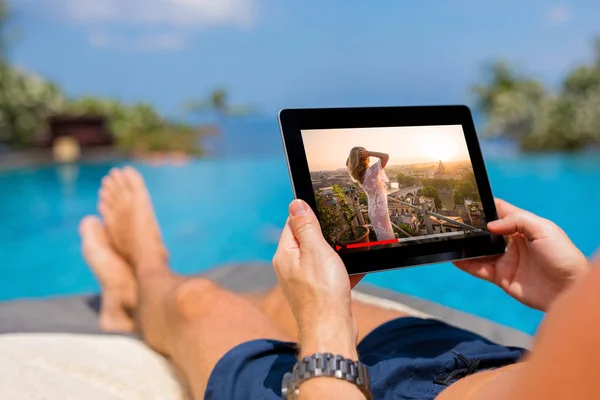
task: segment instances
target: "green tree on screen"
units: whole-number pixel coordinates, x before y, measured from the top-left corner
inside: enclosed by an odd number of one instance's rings
[[[465,181],[459,183],[456,187],[453,193],[453,200],[455,205],[463,204],[465,199],[469,199],[475,201],[479,201],[480,197],[476,186],[471,182]]]
[[[334,243],[337,235],[341,232],[340,227],[342,223],[342,220],[335,205],[328,204],[326,198],[320,191],[316,191],[315,194],[320,225],[325,237],[330,243]]]
[[[404,185],[406,181],[406,175],[400,172],[397,176],[397,180],[399,185]]]
[[[416,183],[416,178],[412,176],[406,176],[405,181],[406,186],[410,187],[415,185]]]
[[[425,197],[433,198],[435,203],[436,209],[441,210],[443,207],[442,199],[438,190],[432,186],[427,186],[423,188],[422,192]]]

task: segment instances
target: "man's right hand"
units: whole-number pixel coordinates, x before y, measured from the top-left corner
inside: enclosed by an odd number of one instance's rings
[[[575,280],[589,271],[590,263],[558,226],[550,221],[518,208],[502,200],[496,199],[496,205],[500,219],[489,223],[488,228],[490,232],[505,236],[509,242],[506,253],[500,256],[454,262],[457,267],[477,277],[493,282],[523,304],[545,312],[554,299]]]

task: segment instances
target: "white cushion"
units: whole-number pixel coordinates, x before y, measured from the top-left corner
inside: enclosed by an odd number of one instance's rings
[[[31,400],[110,400],[114,399],[141,400],[180,400],[187,399],[185,392],[169,362],[139,341],[129,337],[101,335],[46,334],[9,334],[0,336],[0,398],[10,400],[26,399]]]

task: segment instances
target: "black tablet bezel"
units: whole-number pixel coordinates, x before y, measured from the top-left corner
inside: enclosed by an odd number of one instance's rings
[[[462,125],[487,222],[498,219],[496,208],[470,109],[464,105],[450,106],[377,107],[367,108],[286,109],[279,112],[279,123],[294,193],[296,197],[305,201],[316,211],[316,202],[301,132],[303,130],[386,127],[449,125]],[[501,254],[505,252],[506,244],[502,236],[491,234],[487,236],[481,236],[408,246],[377,249],[373,250],[340,254],[350,275],[419,265]]]

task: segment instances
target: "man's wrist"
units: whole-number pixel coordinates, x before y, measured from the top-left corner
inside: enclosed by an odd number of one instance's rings
[[[354,323],[351,316],[345,317],[336,316],[318,321],[313,321],[301,328],[300,335],[300,357],[309,356],[316,353],[327,353],[338,354],[348,359],[357,360],[358,358],[356,347],[356,336],[354,330]]]

